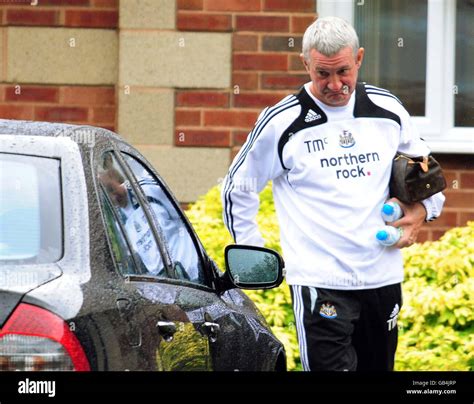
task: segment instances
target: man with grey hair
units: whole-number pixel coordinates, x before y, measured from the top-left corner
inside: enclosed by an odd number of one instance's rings
[[[382,205],[389,199],[389,182],[393,158],[397,151],[414,156],[427,155],[431,152],[421,139],[407,112],[398,99],[389,91],[356,81],[365,50],[359,47],[357,35],[352,26],[339,17],[318,18],[304,33],[302,61],[311,79],[296,95],[291,95],[261,113],[254,128],[231,166],[223,184],[222,193],[225,223],[237,243],[263,246],[264,242],[255,220],[259,204],[258,192],[272,179],[274,199],[281,230],[281,243],[287,271],[286,279],[291,289],[302,363],[305,370],[393,370],[397,341],[397,318],[402,305],[401,288],[403,265],[400,249],[413,244],[424,221],[432,220],[440,215],[445,196],[439,193],[419,203],[409,205],[399,202],[405,215],[391,225],[403,228],[403,235],[395,246],[387,247],[380,245],[375,238],[376,231],[385,224],[380,214]]]

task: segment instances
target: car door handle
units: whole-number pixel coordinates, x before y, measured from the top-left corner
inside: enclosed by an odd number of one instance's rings
[[[210,322],[204,322],[201,327],[202,330],[204,334],[208,336],[211,342],[215,342],[217,339],[218,334],[220,330],[220,326],[216,323]]]
[[[127,317],[130,315],[132,306],[130,300],[125,298],[121,298],[117,299],[116,303],[119,313],[121,317]]]
[[[176,324],[174,322],[168,321],[158,321],[156,325],[160,334],[163,338],[165,341],[170,342],[173,338],[173,337],[177,330]]]

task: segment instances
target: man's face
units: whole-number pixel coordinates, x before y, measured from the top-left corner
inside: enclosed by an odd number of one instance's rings
[[[332,107],[344,106],[348,103],[351,95],[355,88],[357,82],[358,72],[361,65],[364,53],[364,49],[360,47],[355,57],[351,47],[346,47],[334,55],[328,57],[320,53],[316,49],[311,49],[309,62],[304,59],[303,55],[300,55],[312,81],[311,90],[314,96],[325,104]]]
[[[128,200],[127,191],[124,185],[120,183],[115,174],[108,172],[106,172],[100,175],[100,180],[107,192],[113,203],[117,206],[124,208],[127,206]]]

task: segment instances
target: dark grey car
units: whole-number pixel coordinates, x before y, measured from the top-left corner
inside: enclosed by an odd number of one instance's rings
[[[246,246],[229,246],[226,250],[227,271],[223,274],[208,256],[176,201],[158,174],[142,155],[114,133],[100,128],[46,123],[0,120],[0,370],[286,370],[285,349],[271,332],[253,303],[236,287],[253,289],[274,287],[281,283],[283,263],[279,255],[270,250]]]

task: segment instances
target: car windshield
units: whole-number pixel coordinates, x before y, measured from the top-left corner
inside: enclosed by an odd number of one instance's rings
[[[62,217],[60,171],[60,161],[55,159],[13,154],[6,154],[0,153],[0,264],[40,264],[58,261],[62,255]]]

